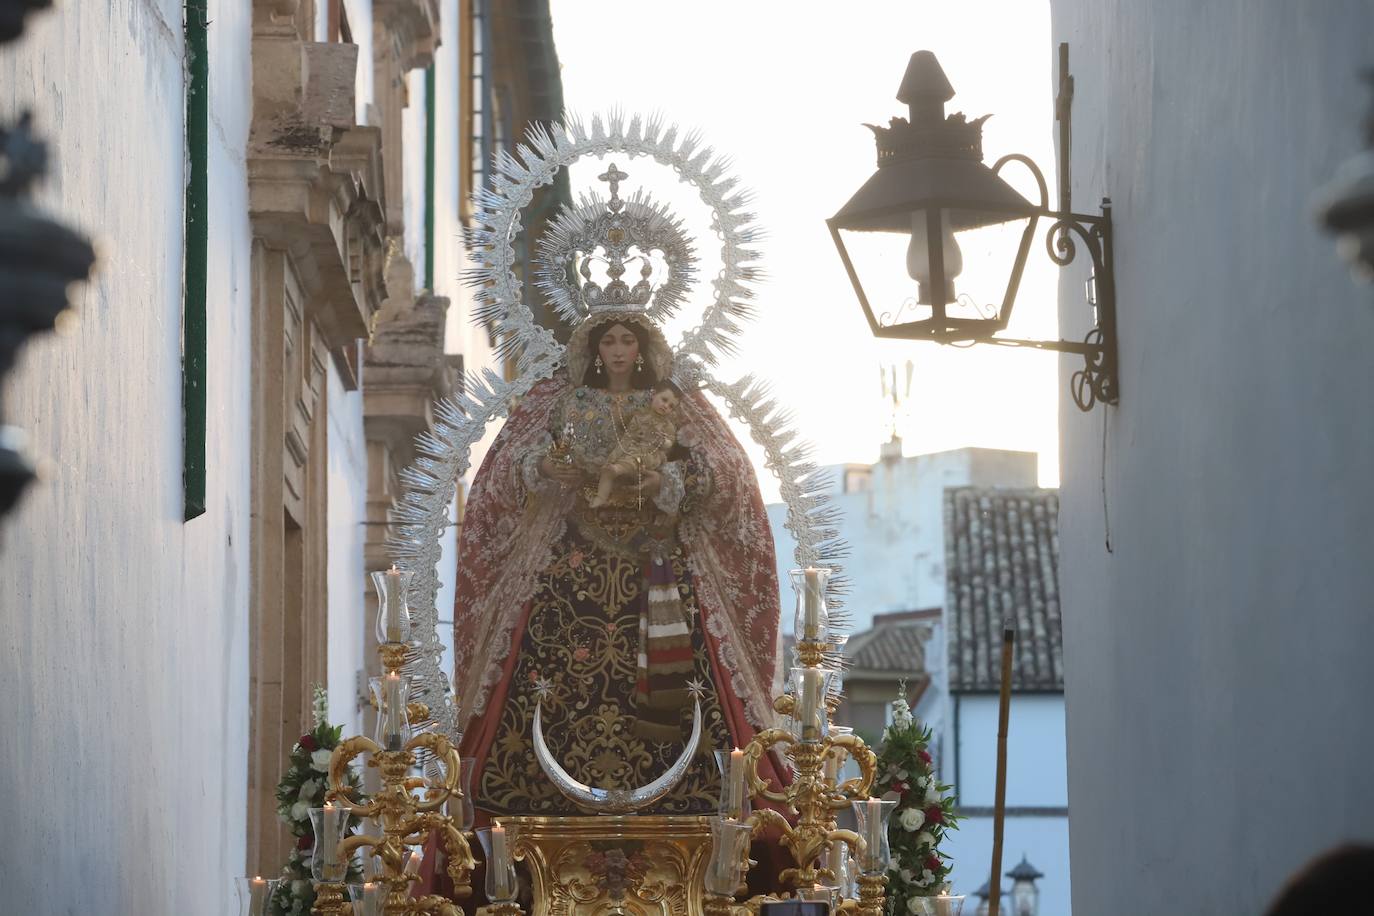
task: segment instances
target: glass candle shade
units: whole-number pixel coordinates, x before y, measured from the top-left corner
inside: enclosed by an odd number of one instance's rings
[[[798,642],[825,642],[829,633],[829,620],[826,598],[826,591],[831,569],[809,567],[805,569],[794,569],[789,574],[796,597],[796,608],[794,620],[794,633]]]
[[[859,868],[864,875],[882,874],[887,871],[891,861],[891,855],[888,833],[889,820],[897,805],[897,800],[884,800],[876,798],[851,801],[858,831],[865,841],[865,847],[859,856]]]
[[[834,889],[838,898],[843,899],[854,898],[856,894],[855,878],[852,858],[847,843],[841,840],[830,841],[822,855],[821,866],[833,873],[833,877],[825,883]]]
[[[452,818],[456,827],[465,832],[472,830],[475,819],[475,809],[472,799],[472,784],[474,760],[463,757],[460,761],[460,772],[458,786],[461,795],[452,795],[444,802],[443,813]],[[431,757],[427,762],[425,768],[426,778],[430,785],[436,787],[446,785],[447,775],[441,762],[436,758]]]
[[[258,877],[240,877],[235,880],[240,916],[267,916],[271,899],[275,894],[281,879],[277,878],[266,879]]]
[[[308,810],[314,836],[314,846],[311,865],[312,875],[317,882],[332,883],[342,883],[347,869],[347,860],[340,855],[338,847],[346,833],[350,813],[347,807],[327,805],[321,808],[312,808]]]
[[[385,904],[389,889],[386,885],[379,882],[369,882],[359,885],[349,885],[348,889],[353,908],[354,916],[383,916]]]
[[[827,911],[832,911],[837,904],[837,891],[833,886],[818,884],[808,887],[799,888],[796,893],[796,898],[801,901],[812,903],[820,903],[824,905]]]
[[[743,824],[723,818],[715,818],[711,823],[713,845],[705,879],[705,886],[708,893],[722,897],[733,897],[743,881],[745,864],[752,828],[750,824]]]
[[[720,772],[721,782],[719,816],[731,820],[738,821],[749,815],[751,808],[746,783],[744,760],[744,752],[737,747],[731,751],[719,750],[713,752]]]
[[[370,678],[378,713],[375,741],[386,751],[400,751],[411,735],[406,708],[410,689],[409,683],[396,672],[388,672],[385,676]]]
[[[914,916],[961,916],[965,899],[964,895],[950,895],[942,894],[937,896],[912,898],[915,904]]]
[[[498,823],[491,827],[479,829],[476,833],[486,860],[485,888],[488,899],[493,903],[504,903],[513,901],[517,891],[517,882],[516,873],[509,846],[510,838],[508,831]]]
[[[831,681],[838,673],[821,668],[803,668],[791,668],[791,679],[794,698],[794,709],[791,717],[790,730],[793,736],[804,743],[814,743],[822,741],[829,732],[829,715],[823,699],[829,694]]]
[[[408,643],[411,637],[411,622],[407,601],[407,595],[413,575],[412,571],[402,571],[393,566],[390,570],[373,572],[371,575],[378,600],[376,635],[379,643]]]

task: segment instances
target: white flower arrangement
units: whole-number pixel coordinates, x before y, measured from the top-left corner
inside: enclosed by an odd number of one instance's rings
[[[302,736],[293,747],[289,766],[277,787],[278,815],[298,840],[282,870],[282,882],[269,904],[270,916],[306,916],[312,909],[315,897],[310,869],[313,851],[313,831],[309,818],[309,809],[324,805],[327,786],[325,777],[333,751],[341,739],[342,727],[328,725],[327,695],[321,687],[315,686],[312,707],[315,718],[311,732]],[[350,770],[346,782],[355,788],[360,786],[357,772]],[[356,867],[350,867],[350,880],[359,876]]]
[[[921,726],[911,713],[902,683],[898,697],[892,704],[892,725],[885,729],[879,755],[879,774],[873,792],[895,794],[899,800],[889,835],[893,858],[887,891],[887,916],[900,916],[923,912],[921,899],[936,894],[947,879],[952,865],[938,850],[946,830],[956,826],[955,801],[948,793],[949,787],[939,783],[928,748],[931,737],[930,730]]]

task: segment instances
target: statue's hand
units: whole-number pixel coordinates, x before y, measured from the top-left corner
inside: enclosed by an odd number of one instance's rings
[[[540,472],[545,478],[556,481],[567,487],[575,487],[583,483],[583,472],[575,466],[554,460],[547,455],[540,461],[539,468]]]

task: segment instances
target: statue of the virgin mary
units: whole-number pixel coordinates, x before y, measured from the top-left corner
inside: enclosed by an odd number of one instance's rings
[[[674,765],[686,748],[695,704],[700,704],[702,737],[686,775],[649,812],[699,815],[716,809],[720,780],[710,750],[744,746],[770,720],[777,656],[778,595],[772,537],[753,468],[722,418],[695,386],[674,384],[673,353],[649,311],[655,293],[646,276],[633,287],[620,280],[646,227],[626,220],[649,211],[618,199],[616,185],[626,175],[610,166],[611,198],[590,222],[610,280],[604,286],[590,279],[586,257],[577,264],[587,281],[576,286],[585,314],[568,342],[566,366],[533,387],[512,412],[473,479],[461,527],[454,625],[461,755],[474,761],[473,795],[477,809],[488,814],[585,814],[557,790],[535,758],[533,721],[539,705],[547,749],[570,776],[583,783],[612,791],[644,786]],[[661,453],[636,453],[629,443],[648,410],[670,434]],[[609,501],[597,499],[597,481],[614,458],[621,461]]]

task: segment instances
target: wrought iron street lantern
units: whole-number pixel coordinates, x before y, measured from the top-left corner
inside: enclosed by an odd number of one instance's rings
[[[1061,138],[1060,207],[1051,209],[1044,176],[1032,160],[1021,154],[1005,155],[989,168],[982,160],[982,125],[986,117],[970,120],[962,113],[946,115],[944,107],[955,93],[933,53],[924,50],[912,54],[896,98],[908,106],[908,118],[893,118],[887,127],[875,127],[878,169],[827,223],[855,293],[875,337],[932,340],[942,343],[986,342],[1082,354],[1086,365],[1073,376],[1072,393],[1080,409],[1089,410],[1098,402],[1117,403],[1118,389],[1110,205],[1106,200],[1099,215],[1074,214],[1069,208],[1068,113],[1073,84],[1067,74],[1067,45],[1060,45],[1061,89],[1059,101]],[[1044,241],[1050,258],[1061,267],[1073,261],[1081,245],[1093,261],[1089,299],[1096,312],[1095,326],[1083,341],[1035,341],[998,337],[1010,321],[1022,275],[1041,220],[1050,220]],[[990,227],[1016,239],[1006,284],[991,304],[959,291],[967,240]],[[875,305],[869,288],[888,284],[890,277],[860,276],[865,256],[883,236],[905,246],[905,268],[916,290]],[[1002,177],[1003,169],[1013,162],[1030,171],[1038,189],[1038,201],[1029,201]]]
[[[1027,859],[1023,853],[1023,861],[1005,875],[1013,880],[1011,891],[1012,916],[1038,916],[1039,891],[1034,882],[1044,876]]]

